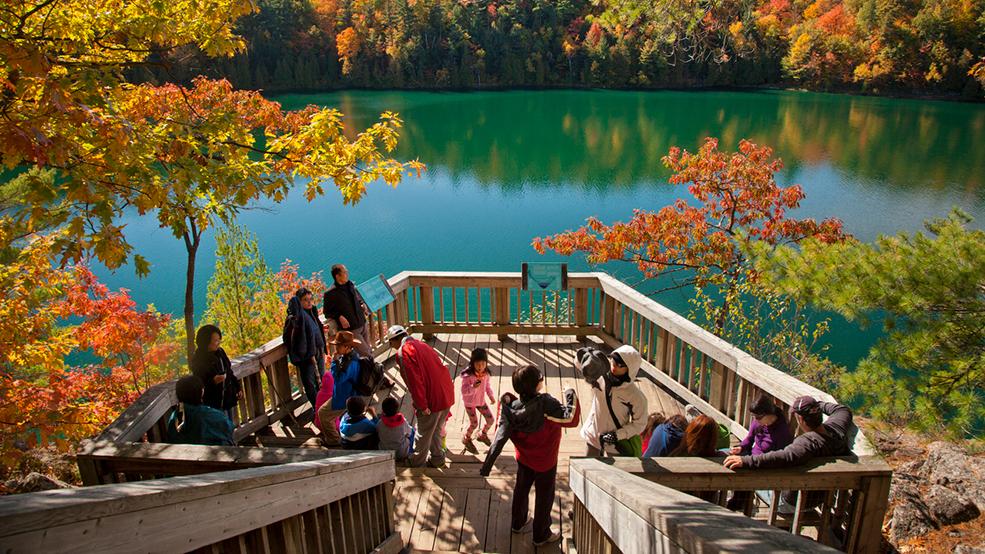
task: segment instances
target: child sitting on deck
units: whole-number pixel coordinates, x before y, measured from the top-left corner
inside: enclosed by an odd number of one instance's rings
[[[562,427],[574,427],[578,424],[580,409],[574,390],[569,388],[564,393],[564,405],[549,394],[540,393],[544,386],[543,374],[534,366],[527,366],[514,371],[512,378],[513,386],[519,395],[519,399],[507,392],[501,399],[500,425],[480,472],[481,476],[488,476],[495,461],[507,440],[511,440],[516,448],[517,477],[512,503],[512,532],[517,533],[528,532],[529,491],[532,485],[537,486],[532,526],[534,546],[560,541],[561,535],[551,531],[551,511],[555,497],[555,484]]]
[[[178,423],[179,410],[172,413],[168,422],[168,442],[179,444],[193,444],[219,446],[235,444],[233,440],[233,423],[222,411],[203,404],[204,386],[200,378],[194,375],[188,375],[178,380],[175,387],[176,397],[181,404],[182,422]]]
[[[409,425],[404,416],[399,410],[399,403],[396,398],[388,397],[382,403],[383,416],[377,428],[379,439],[379,448],[383,450],[393,450],[397,461],[406,460],[413,451],[413,446],[416,433],[415,429]]]
[[[340,426],[341,440],[343,448],[359,450],[374,450],[378,448],[379,440],[377,426],[379,421],[372,407],[367,407],[364,399],[359,396],[352,396],[346,402],[346,412],[342,418]]]
[[[493,416],[485,401],[487,396],[490,403],[495,403],[495,397],[488,372],[488,362],[487,353],[484,348],[476,348],[471,353],[469,366],[461,372],[461,395],[469,421],[469,425],[463,437],[463,442],[468,443],[472,442],[472,432],[478,428],[478,418],[476,412],[483,416],[485,423],[477,438],[481,442],[490,443],[488,432],[494,421]]]

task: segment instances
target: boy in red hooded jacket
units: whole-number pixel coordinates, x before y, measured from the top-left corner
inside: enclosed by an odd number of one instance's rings
[[[564,393],[564,405],[549,394],[540,392],[544,385],[544,377],[536,366],[526,366],[515,371],[512,376],[513,386],[519,395],[519,399],[508,393],[503,395],[501,402],[500,424],[480,473],[484,476],[488,476],[507,439],[515,444],[518,467],[517,480],[512,503],[512,529],[514,533],[526,532],[528,520],[528,498],[531,485],[536,487],[533,527],[534,546],[560,541],[561,535],[551,531],[550,515],[555,496],[555,485],[562,428],[576,427],[579,423],[580,409],[574,390],[569,388]]]

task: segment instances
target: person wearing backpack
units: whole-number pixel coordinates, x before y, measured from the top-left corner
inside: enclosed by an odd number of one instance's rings
[[[314,306],[314,298],[312,292],[302,286],[289,301],[283,335],[283,342],[287,346],[290,362],[298,368],[300,380],[306,396],[313,408],[316,406],[317,396],[325,367],[326,344],[323,325]]]
[[[648,420],[648,408],[646,398],[634,381],[639,371],[642,360],[640,353],[633,346],[625,345],[614,350],[610,356],[610,370],[592,383],[593,400],[591,410],[581,430],[581,435],[587,444],[587,456],[615,455],[635,457],[640,457],[642,453],[642,440],[640,436]]]
[[[323,432],[332,439],[337,438],[338,428],[334,422],[346,412],[347,401],[352,397],[361,395],[357,388],[359,383],[362,370],[362,358],[356,350],[361,343],[350,331],[339,331],[331,343],[335,349],[335,354],[330,367],[330,372],[334,381],[334,385],[330,402],[332,410],[328,410],[323,406],[319,416]]]

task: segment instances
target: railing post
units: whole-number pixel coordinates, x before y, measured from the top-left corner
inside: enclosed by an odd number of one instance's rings
[[[603,308],[602,331],[616,338],[614,333],[615,323],[615,299],[607,294],[603,294]]]
[[[588,324],[588,289],[575,289],[575,323],[577,327],[586,327]],[[583,334],[580,334],[575,337],[580,341],[585,341],[587,337]]]
[[[495,301],[495,324],[498,326],[507,326],[510,322],[510,297],[509,293],[510,289],[501,287],[494,289]],[[507,340],[508,336],[506,333],[499,333],[497,338],[501,341]]]
[[[435,324],[433,289],[431,286],[420,286],[420,293],[422,325],[426,326]],[[423,335],[424,340],[429,340],[434,338],[434,334],[426,331]]]
[[[853,518],[857,523],[850,531],[849,540],[846,551],[850,553],[876,553],[882,551],[882,535],[881,531],[885,514],[888,508],[888,500],[891,478],[891,474],[861,478],[861,497],[855,507],[859,512],[853,514]]]

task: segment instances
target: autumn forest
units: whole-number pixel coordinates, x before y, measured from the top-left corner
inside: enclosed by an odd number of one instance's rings
[[[248,42],[247,51],[229,59],[206,59],[181,51],[174,54],[167,70],[151,69],[156,80],[185,79],[202,73],[229,78],[236,86],[270,91],[356,87],[383,88],[450,88],[575,86],[625,88],[736,86],[785,86],[882,94],[950,95],[980,99],[985,77],[985,11],[980,0],[651,0],[260,0],[259,11],[240,20],[239,29]]]

